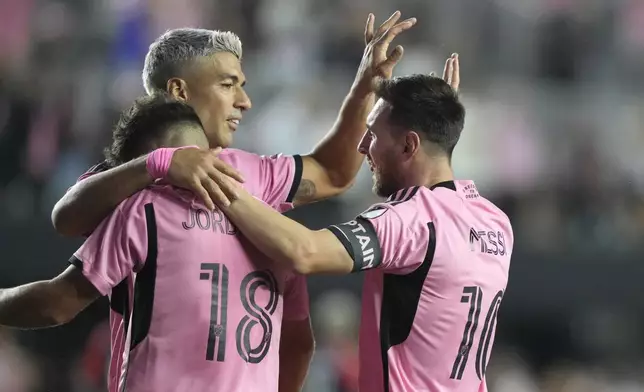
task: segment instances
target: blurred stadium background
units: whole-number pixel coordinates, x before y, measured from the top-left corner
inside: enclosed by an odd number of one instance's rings
[[[140,73],[148,43],[168,28],[195,26],[236,31],[244,42],[244,68],[253,105],[236,136],[236,146],[260,153],[300,153],[308,151],[330,127],[353,77],[363,49],[362,31],[367,13],[374,12],[380,21],[397,9],[420,22],[398,41],[407,49],[396,74],[441,71],[444,58],[454,51],[461,55],[462,95],[468,111],[465,132],[453,158],[457,177],[474,179],[482,192],[500,205],[511,216],[517,238],[507,294],[502,307],[496,343],[487,376],[491,392],[555,392],[644,391],[644,297],[641,293],[644,256],[644,0],[396,0],[181,0],[0,0],[0,182],[0,288],[57,275],[81,241],[58,237],[49,220],[53,204],[84,170],[100,160],[102,148],[108,143],[116,114],[142,92]],[[109,341],[105,323],[106,301],[101,300],[68,326],[42,331],[0,330],[0,392],[102,392]],[[311,305],[318,345],[306,392],[351,392],[356,390],[356,336],[361,278],[351,276],[310,278]],[[370,174],[365,169],[353,189],[343,197],[298,210],[290,214],[314,229],[354,216],[373,202]]]

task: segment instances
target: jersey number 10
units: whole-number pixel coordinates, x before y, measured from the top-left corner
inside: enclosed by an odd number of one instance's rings
[[[455,359],[450,377],[452,379],[461,380],[468,361],[469,355],[474,341],[474,337],[478,327],[483,294],[481,288],[477,286],[468,286],[463,288],[463,294],[461,298],[461,303],[469,303],[469,308],[468,319],[464,329],[463,336],[456,359]],[[488,310],[480,336],[476,357],[476,373],[479,379],[482,379],[485,373],[490,346],[499,308],[504,292],[500,290],[493,299]]]
[[[249,363],[260,363],[269,351],[273,329],[271,316],[276,310],[279,298],[276,280],[270,271],[253,271],[245,276],[240,286],[241,304],[247,313],[238,324],[235,335],[238,354],[245,361]],[[221,362],[225,360],[227,326],[228,290],[228,269],[224,264],[214,263],[201,263],[200,280],[210,280],[212,285],[210,322],[206,352],[206,360],[213,361],[216,353],[216,361]],[[255,297],[256,290],[263,286],[270,292],[268,304],[264,307],[257,304]],[[261,342],[255,347],[251,347],[250,335],[254,327],[261,327],[262,335]]]

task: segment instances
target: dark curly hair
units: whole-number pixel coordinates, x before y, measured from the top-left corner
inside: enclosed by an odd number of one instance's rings
[[[150,151],[156,142],[161,141],[176,125],[187,125],[194,129],[203,130],[201,122],[193,108],[187,104],[172,98],[164,94],[155,94],[138,98],[131,107],[122,112],[120,118],[113,131],[113,137],[111,145],[104,150],[106,162],[111,168],[129,161]]]

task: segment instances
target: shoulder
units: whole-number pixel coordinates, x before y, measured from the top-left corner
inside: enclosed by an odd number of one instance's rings
[[[417,220],[419,213],[420,205],[425,192],[431,192],[423,187],[415,186],[402,189],[391,195],[386,201],[379,203],[373,205],[360,215],[361,218],[373,220],[385,216],[391,219],[410,222]]]
[[[127,219],[144,217],[146,209],[154,208],[155,204],[159,204],[159,202],[166,202],[169,198],[165,195],[168,191],[164,189],[165,187],[152,186],[144,189],[132,195],[119,204],[115,210],[115,212]],[[150,207],[145,207],[149,205]]]
[[[262,161],[270,161],[287,159],[291,159],[295,156],[283,154],[264,155],[242,150],[238,149],[231,148],[227,148],[220,153],[219,156],[221,159],[231,164],[238,163],[258,163]]]
[[[253,164],[259,162],[262,158],[262,156],[258,154],[238,149],[230,148],[226,148],[219,154],[219,158],[228,163],[234,166],[236,165]]]
[[[405,230],[414,228],[414,224],[419,221],[418,204],[417,198],[422,187],[409,187],[401,190],[390,196],[386,201],[372,205],[358,216],[356,219],[369,221],[373,225],[386,230],[386,227],[398,227]]]

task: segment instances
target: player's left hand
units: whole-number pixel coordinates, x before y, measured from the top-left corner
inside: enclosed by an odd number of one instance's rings
[[[457,93],[460,85],[460,76],[459,57],[457,53],[454,53],[446,60],[443,73],[443,80],[449,84]]]
[[[363,55],[356,77],[354,85],[360,90],[364,92],[371,92],[375,81],[380,78],[390,79],[394,68],[403,56],[403,47],[399,45],[388,55],[389,45],[397,35],[411,28],[416,22],[416,18],[410,18],[403,21],[404,22],[397,23],[401,15],[400,11],[396,11],[388,20],[381,24],[378,29],[374,32],[374,14],[369,14],[364,32],[366,46]]]

